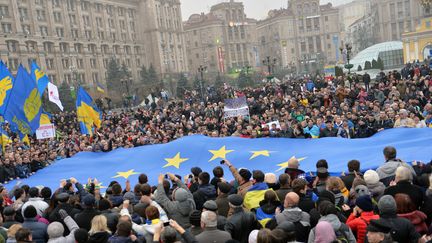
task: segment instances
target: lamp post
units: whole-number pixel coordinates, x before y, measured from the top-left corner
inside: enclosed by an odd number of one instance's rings
[[[207,69],[207,67],[202,65],[200,65],[198,69],[198,71],[200,74],[201,80],[200,78],[200,82],[201,98],[203,102],[204,99],[203,89],[204,73]]]
[[[267,79],[270,80],[274,77],[272,75],[273,73],[275,64],[276,66],[277,59],[275,58],[272,59],[270,56],[268,56],[262,61],[263,65],[267,66],[268,70],[268,75]]]
[[[350,74],[350,69],[354,68],[353,67],[353,64],[350,64],[350,60],[352,53],[352,46],[348,43],[346,43],[345,46],[341,46],[340,49],[342,55],[346,55],[347,62],[344,66],[347,70],[348,68],[348,74]]]

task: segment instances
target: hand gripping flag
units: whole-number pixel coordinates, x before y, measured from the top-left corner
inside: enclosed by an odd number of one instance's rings
[[[31,75],[32,79],[36,82],[38,89],[40,95],[42,96],[49,82],[49,80],[45,73],[43,72],[35,62],[32,62],[31,67]]]
[[[35,83],[22,65],[19,65],[18,71],[12,91],[5,112],[5,119],[10,122],[12,131],[19,132],[24,135],[27,134],[33,134],[39,127],[40,117],[42,110],[42,103],[40,94]]]
[[[14,79],[4,63],[0,60],[0,115],[4,115],[6,109],[6,105],[8,102],[12,90]]]
[[[101,117],[102,113],[97,107],[97,106],[93,104],[93,101],[89,94],[81,87],[79,87],[76,103],[77,111],[77,115],[78,121],[80,125],[81,133],[84,134],[92,135],[94,126],[98,128],[101,126]]]

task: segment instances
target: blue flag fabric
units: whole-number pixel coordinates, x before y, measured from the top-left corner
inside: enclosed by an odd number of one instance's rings
[[[76,103],[77,112],[77,116],[80,127],[81,133],[91,135],[93,134],[93,128],[95,125],[98,129],[101,124],[101,118],[102,114],[100,110],[93,103],[91,96],[81,87],[79,87]]]
[[[13,76],[11,74],[4,63],[0,60],[0,115],[4,115],[9,98],[12,91],[14,80]]]
[[[32,62],[31,67],[31,75],[32,79],[36,82],[40,95],[42,96],[47,86],[48,86],[49,80],[47,76],[39,67],[35,62]]]
[[[127,177],[134,185],[140,173],[147,174],[152,185],[156,184],[159,173],[171,172],[183,176],[190,174],[190,168],[196,166],[200,167],[205,171],[211,172],[214,167],[220,165],[220,161],[225,158],[231,161],[236,168],[247,168],[251,170],[259,169],[264,171],[279,174],[283,173],[289,159],[294,156],[300,160],[300,168],[307,172],[315,172],[316,161],[324,158],[329,162],[329,172],[339,176],[341,172],[347,170],[347,162],[352,159],[360,159],[362,170],[373,169],[384,163],[383,150],[384,146],[394,146],[397,150],[397,157],[410,163],[415,160],[429,162],[432,157],[432,151],[429,147],[432,140],[432,128],[416,129],[398,128],[383,131],[370,138],[360,139],[327,138],[319,139],[293,139],[275,138],[247,139],[235,137],[223,138],[211,138],[199,135],[186,137],[179,139],[167,144],[151,145],[128,149],[118,149],[108,153],[101,153],[82,152],[71,158],[62,160],[38,172],[23,182],[32,186],[43,185],[56,188],[60,180],[75,177],[80,181],[86,183],[88,178],[97,178],[106,187],[111,181],[116,180],[123,184]],[[223,166],[226,179],[231,180],[232,176],[227,167]],[[9,183],[10,188],[15,183]]]
[[[22,65],[19,65],[18,71],[12,91],[5,113],[5,118],[11,125],[12,131],[19,132],[24,135],[29,134],[33,134],[39,127],[40,117],[42,110],[42,101],[37,87],[35,83]]]

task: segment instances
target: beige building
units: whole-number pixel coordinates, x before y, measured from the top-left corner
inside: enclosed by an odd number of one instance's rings
[[[377,42],[396,41],[400,41],[404,32],[409,32],[414,31],[416,27],[420,22],[421,19],[424,14],[424,9],[421,5],[419,0],[372,0],[372,6],[374,22],[373,31],[376,34]]]
[[[432,17],[422,18],[420,24],[416,27],[415,31],[405,33],[402,35],[404,54],[404,63],[411,62],[422,61],[432,56]]]
[[[248,66],[255,67],[260,58],[257,55],[256,30],[256,20],[247,18],[244,9],[243,3],[231,1],[225,2],[212,6],[210,12],[206,14],[204,13],[191,15],[189,19],[184,22],[185,37],[188,55],[188,65],[191,73],[196,73],[200,65],[206,66],[209,73],[224,73],[229,72],[233,69],[243,68]]]
[[[11,70],[15,71],[20,62],[27,66],[34,59],[48,75],[52,82],[59,83],[65,81],[71,84],[77,81],[84,83],[91,87],[97,82],[105,83],[107,64],[111,58],[115,58],[121,63],[125,63],[131,72],[134,80],[139,79],[139,73],[141,66],[154,65],[159,73],[187,71],[184,43],[181,34],[182,30],[180,4],[178,0],[165,1],[161,0],[150,0],[144,1],[134,0],[5,0],[0,0],[0,20],[1,24],[0,47],[0,58],[7,63]]]
[[[277,66],[297,72],[306,72],[318,69],[322,69],[324,65],[337,62],[340,57],[340,52],[339,48],[341,40],[338,9],[329,4],[325,5],[320,5],[318,0],[288,0],[288,9],[271,10],[267,18],[257,23],[257,33],[259,45],[259,51],[261,56],[270,56],[277,59]]]

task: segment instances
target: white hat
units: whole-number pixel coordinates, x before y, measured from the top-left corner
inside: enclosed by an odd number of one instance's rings
[[[373,170],[369,170],[367,171],[366,171],[364,175],[364,179],[366,183],[366,184],[370,185],[373,184],[377,184],[379,181],[379,176],[377,172]]]

